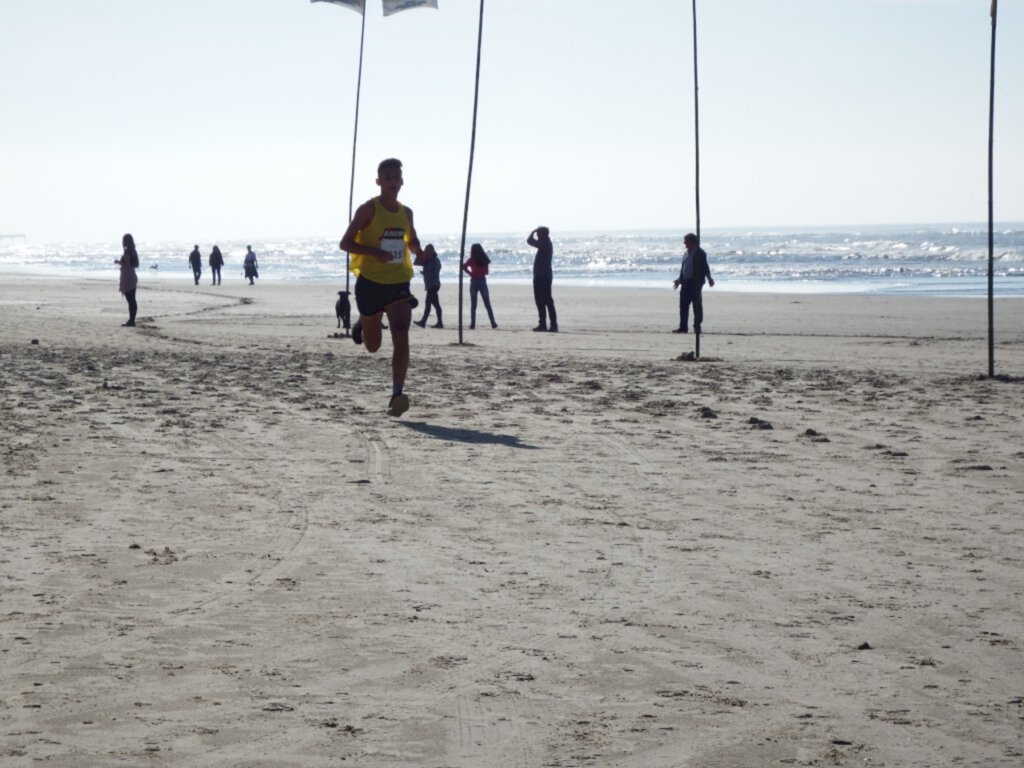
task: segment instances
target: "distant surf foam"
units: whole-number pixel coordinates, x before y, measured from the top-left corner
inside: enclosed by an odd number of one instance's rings
[[[983,226],[922,226],[906,225],[857,229],[755,230],[707,230],[702,238],[719,289],[747,292],[890,294],[972,296],[987,295],[988,252],[987,231]],[[650,288],[670,288],[683,256],[682,231],[562,232],[554,231],[556,284]],[[289,280],[335,284],[345,283],[345,258],[333,239],[299,238],[256,241],[219,241],[225,257],[224,280],[240,279],[246,244],[252,244],[258,256],[262,281]],[[107,277],[117,281],[113,260],[121,255],[118,238],[106,243],[47,243],[0,241],[0,273],[64,277]],[[471,236],[468,242],[481,242],[491,258],[492,282],[530,282],[534,251],[521,233]],[[1024,296],[1024,226],[1002,226],[995,237],[995,291],[997,296]],[[148,243],[139,239],[142,281],[192,280],[187,258],[194,240]],[[441,281],[450,284],[458,280],[459,236],[432,237],[444,265]],[[205,264],[213,242],[201,245]]]

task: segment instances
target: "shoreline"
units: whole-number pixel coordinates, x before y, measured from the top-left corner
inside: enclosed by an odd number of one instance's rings
[[[748,295],[805,296],[896,296],[900,297],[987,298],[987,282],[981,278],[928,278],[880,280],[876,283],[866,280],[794,280],[782,279],[757,281],[745,278],[733,280],[716,277],[716,288],[705,288],[705,294],[730,293]],[[671,289],[672,276],[657,279],[637,278],[613,278],[565,277],[555,280],[555,291],[592,290],[608,291],[633,290],[648,292]],[[109,282],[109,276],[96,273],[66,274],[48,274],[44,271],[0,271],[0,280],[29,281],[70,281]],[[211,287],[206,283],[194,286],[192,274],[183,272],[169,272],[158,275],[147,269],[139,268],[140,289],[151,287]],[[345,286],[345,276],[314,279],[275,276],[272,271],[265,271],[258,283],[270,286],[313,286]],[[993,298],[997,300],[1024,299],[1024,279],[1024,275],[1013,274],[996,277]],[[488,281],[491,286],[532,287],[532,279],[491,276]],[[443,290],[457,290],[458,282],[457,278],[443,281]],[[418,275],[411,281],[414,292],[422,293],[422,282]],[[242,286],[245,282],[236,276],[229,278],[228,288]],[[464,290],[468,291],[468,279],[464,284]]]
[[[987,336],[987,297],[880,294],[736,292],[717,287],[704,289],[705,336],[716,334],[772,333],[822,335],[822,330],[843,335],[891,335],[909,337],[941,334],[968,337]],[[218,287],[178,279],[156,282],[139,281],[139,314],[170,322],[183,321],[196,314],[218,318],[244,332],[238,316],[322,319],[333,325],[336,284],[293,281],[258,281],[252,287],[240,279]],[[555,299],[565,331],[669,331],[678,324],[678,293],[673,288],[556,285]],[[88,277],[79,279],[11,276],[0,276],[0,302],[16,302],[68,313],[83,321],[122,311],[126,303],[117,290],[116,275],[111,278]],[[530,283],[489,280],[496,316],[505,330],[527,331],[537,323]],[[996,315],[997,327],[1014,338],[1024,327],[1024,297],[994,297],[1003,311]],[[457,317],[458,285],[445,283],[440,298],[447,317]],[[463,311],[468,325],[470,303],[468,280],[463,287]],[[413,285],[414,295],[422,298],[421,286]]]

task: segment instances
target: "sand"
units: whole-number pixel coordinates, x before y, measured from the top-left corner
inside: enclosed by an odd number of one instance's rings
[[[492,285],[499,330],[466,331],[459,346],[454,284],[441,289],[447,330],[412,329],[411,409],[402,419],[388,419],[390,344],[375,357],[335,333],[333,286],[227,282],[220,288],[143,279],[138,328],[128,330],[115,276],[107,281],[0,278],[0,575],[2,579],[0,764],[6,766],[373,767],[600,766],[724,768],[766,766],[1021,766],[1024,760],[1024,300],[997,302],[996,379],[988,379],[985,300],[909,297],[742,295],[708,289],[701,360],[679,360],[694,338],[672,334],[677,308],[672,290],[556,289],[562,333],[538,335],[528,286]]]

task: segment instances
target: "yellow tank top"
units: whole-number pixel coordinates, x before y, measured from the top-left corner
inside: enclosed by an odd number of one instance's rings
[[[350,271],[356,275],[380,284],[398,284],[408,282],[412,279],[414,272],[410,257],[408,244],[411,230],[406,208],[400,205],[398,212],[391,212],[385,208],[378,197],[373,199],[375,212],[371,224],[358,232],[355,239],[357,243],[383,249],[392,255],[390,262],[383,262],[373,257],[359,254],[350,254]]]

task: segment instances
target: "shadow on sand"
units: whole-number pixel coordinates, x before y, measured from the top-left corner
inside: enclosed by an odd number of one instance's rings
[[[494,433],[462,428],[454,428],[420,422],[401,421],[401,425],[413,430],[438,439],[475,444],[494,444],[523,449],[537,449],[540,447],[522,443],[518,437],[511,435]]]

